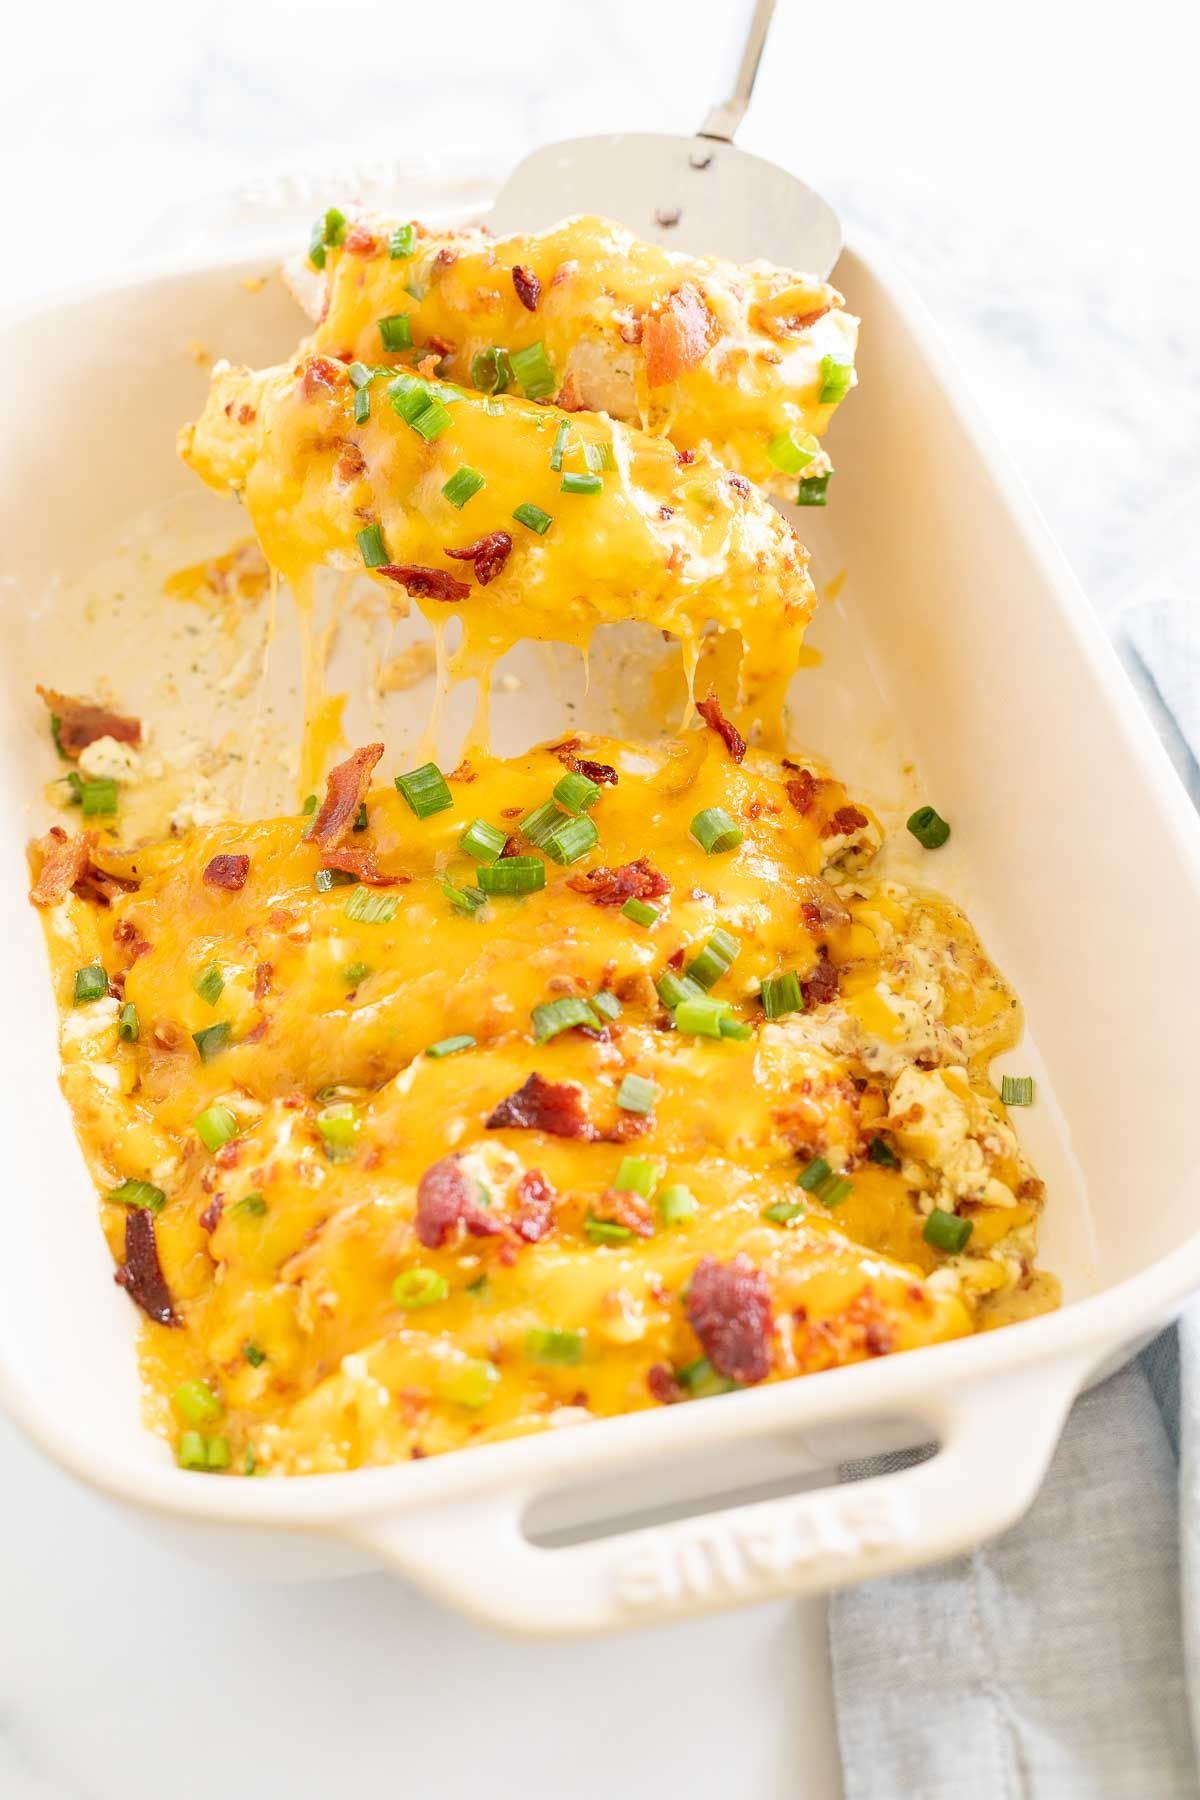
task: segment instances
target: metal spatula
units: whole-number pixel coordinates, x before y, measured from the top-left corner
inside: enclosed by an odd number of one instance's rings
[[[756,0],[733,95],[713,108],[695,138],[654,134],[618,134],[565,140],[534,151],[517,166],[498,195],[488,223],[497,234],[541,229],[563,217],[586,212],[614,218],[644,238],[693,254],[716,254],[739,262],[759,257],[826,279],[843,245],[839,219],[825,200],[798,178],[775,165],[736,148],[731,140],[747,108],[776,0]]]

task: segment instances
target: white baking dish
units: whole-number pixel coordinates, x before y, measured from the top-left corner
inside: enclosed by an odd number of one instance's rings
[[[29,1434],[66,1469],[226,1562],[315,1575],[365,1553],[477,1616],[517,1630],[576,1632],[673,1617],[786,1592],[814,1592],[951,1555],[1010,1525],[1033,1499],[1075,1392],[1164,1322],[1200,1279],[1200,1205],[1191,1048],[1200,1006],[1200,830],[1092,615],[1012,471],[974,420],[920,307],[861,249],[845,254],[836,276],[863,321],[860,389],[838,417],[832,507],[802,516],[821,578],[849,568],[842,596],[815,628],[825,667],[797,677],[799,732],[896,826],[920,794],[954,821],[952,846],[915,867],[960,898],[1027,1004],[1031,1036],[1009,1063],[1038,1075],[1038,1103],[1019,1123],[1050,1189],[1042,1259],[1065,1278],[1064,1310],[994,1334],[754,1391],[397,1467],[291,1481],[206,1480],[180,1471],[139,1421],[132,1306],[114,1285],[88,1182],[57,1087],[56,1031],[39,923],[26,900],[25,836],[42,828],[47,752],[34,681],[81,689],[97,671],[161,717],[167,610],[146,573],[222,547],[238,529],[232,512],[196,489],[173,455],[175,424],[195,411],[204,384],[188,343],[261,363],[286,353],[299,322],[275,281],[254,295],[238,279],[273,266],[268,248],[235,264],[215,258],[41,310],[4,330],[6,478],[0,523],[7,614],[1,790],[8,827],[0,863],[8,1000],[1,1089],[8,1171],[0,1282],[0,1393]],[[524,692],[501,703],[500,739],[555,729],[564,713],[546,694],[546,664],[530,652]],[[931,1439],[938,1454],[901,1472],[841,1487],[828,1472],[847,1457]],[[422,695],[393,701],[392,747],[425,709]],[[80,594],[112,592],[114,568],[126,570],[122,601],[86,612]],[[578,694],[576,675],[557,657],[567,697]],[[179,701],[204,692],[205,661]]]

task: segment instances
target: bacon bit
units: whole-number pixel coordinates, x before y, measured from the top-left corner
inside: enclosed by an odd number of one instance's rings
[[[467,598],[470,592],[469,584],[461,582],[449,572],[416,565],[399,565],[383,564],[375,571],[401,585],[414,597],[430,597],[446,602],[457,602]]]
[[[816,796],[818,781],[808,769],[801,769],[786,785],[786,791],[789,799],[795,808],[803,815],[808,813]]]
[[[807,930],[815,938],[849,926],[852,920],[849,909],[829,884],[819,877],[806,877],[800,881],[801,915]]]
[[[359,222],[352,226],[343,240],[343,248],[347,253],[364,257],[376,254],[382,248],[381,241],[363,223]]]
[[[536,312],[542,291],[542,285],[537,275],[531,270],[521,265],[514,265],[512,269],[513,286],[522,305],[530,312]]]
[[[102,737],[110,737],[119,742],[136,746],[142,742],[142,726],[138,719],[119,714],[95,702],[73,698],[48,689],[38,684],[36,691],[53,717],[57,719],[57,741],[65,757],[75,761],[82,750]]]
[[[685,1399],[685,1391],[676,1378],[674,1371],[666,1364],[655,1364],[648,1369],[646,1379],[648,1389],[654,1399],[664,1405],[677,1403]]]
[[[41,853],[41,866],[31,891],[31,899],[39,906],[57,905],[82,877],[89,864],[91,847],[97,834],[87,832],[72,837],[62,827],[52,826],[45,836],[35,842],[34,849]]]
[[[269,992],[274,971],[273,966],[268,960],[256,965],[254,977],[253,996],[256,1002],[261,1002]]]
[[[727,479],[729,484],[740,497],[745,498],[749,496],[750,490],[750,485],[747,479],[738,474],[728,472]]]
[[[822,837],[851,833],[869,825],[868,816],[860,809],[853,805],[845,805],[838,808],[826,822],[822,829]]]
[[[697,703],[697,709],[707,726],[719,735],[734,763],[739,764],[743,761],[747,747],[746,741],[734,725],[724,714],[715,689],[711,686],[705,699]]]
[[[676,451],[676,462],[678,466],[689,466],[695,462],[695,451],[685,449]]]
[[[646,900],[662,897],[670,892],[670,882],[643,857],[633,862],[613,868],[600,867],[569,878],[568,885],[575,891],[585,895],[597,905],[620,907],[631,898]]]
[[[266,1035],[268,1028],[268,1022],[266,1018],[262,1018],[241,1037],[240,1042],[244,1044],[255,1044],[261,1041]]]
[[[813,970],[800,984],[806,1010],[810,1011],[831,1001],[838,993],[839,979],[837,966],[823,958],[818,961]]]
[[[720,334],[718,323],[698,289],[692,283],[685,283],[642,317],[642,338],[647,384],[654,387],[676,380],[704,359]]]
[[[142,936],[138,927],[132,919],[124,918],[115,922],[113,929],[113,939],[126,950],[130,962],[136,961],[140,956],[149,952],[152,947],[149,941]]]
[[[365,457],[357,445],[348,442],[341,452],[335,467],[335,476],[340,485],[348,486],[364,474],[367,466]]]
[[[183,1322],[175,1311],[171,1295],[163,1274],[158,1254],[153,1214],[146,1208],[133,1208],[128,1211],[125,1225],[124,1262],[115,1272],[114,1279],[152,1320],[165,1326],[181,1327]]]
[[[458,261],[459,254],[457,250],[447,246],[439,249],[434,258],[432,267],[439,271],[454,265]]]
[[[487,1129],[522,1129],[539,1130],[558,1137],[590,1140],[596,1135],[587,1117],[582,1088],[576,1082],[560,1083],[547,1081],[535,1070],[520,1088],[499,1102],[486,1121]]]
[[[322,865],[356,876],[365,885],[382,886],[407,885],[411,878],[406,872],[385,872],[379,868],[373,850],[350,846],[336,846],[323,852]]]
[[[795,1348],[798,1364],[807,1372],[841,1365],[862,1356],[873,1357],[888,1354],[896,1345],[894,1324],[869,1283],[841,1310],[823,1319],[798,1321]]]
[[[617,785],[619,780],[618,773],[612,766],[586,759],[575,759],[573,765],[574,769],[600,785]]]
[[[648,1205],[641,1195],[630,1191],[610,1188],[605,1191],[593,1207],[595,1218],[617,1224],[644,1238],[652,1236],[654,1232],[653,1218]]]
[[[257,416],[255,407],[247,402],[243,402],[238,405],[236,417],[239,424],[246,425],[253,422]]]
[[[506,531],[497,530],[460,549],[445,547],[444,552],[449,558],[473,562],[475,578],[480,585],[488,585],[502,570],[512,549],[512,538]]]
[[[383,743],[373,743],[357,749],[343,762],[331,770],[327,778],[326,795],[307,835],[309,840],[325,851],[339,846],[351,829],[368,790],[371,776],[383,753]]]
[[[215,1231],[220,1221],[223,1211],[224,1204],[222,1196],[218,1195],[211,1200],[209,1204],[198,1216],[198,1223],[204,1231],[210,1234]]]
[[[250,857],[246,854],[220,854],[213,857],[205,867],[202,880],[208,885],[229,891],[239,891],[245,886],[250,866]]]
[[[645,1135],[654,1129],[654,1119],[650,1116],[621,1111],[618,1115],[613,1125],[607,1130],[600,1134],[602,1141],[619,1145],[628,1143],[637,1138]]]
[[[329,391],[336,389],[345,379],[345,371],[337,362],[322,356],[311,356],[305,360],[301,376],[301,391],[305,399],[314,399],[322,390]]]
[[[521,1178],[516,1190],[517,1207],[513,1217],[513,1226],[517,1234],[528,1243],[537,1242],[547,1236],[554,1226],[554,1204],[557,1191],[540,1170],[530,1169]]]
[[[436,355],[439,359],[448,356],[453,353],[456,347],[455,342],[435,333],[430,333],[426,341],[426,347]]]
[[[716,1373],[744,1385],[763,1381],[770,1371],[773,1322],[770,1291],[765,1277],[744,1253],[739,1253],[726,1265],[709,1256],[702,1258],[693,1272],[687,1302],[687,1317]]]
[[[554,397],[554,404],[559,410],[570,412],[586,410],[581,383],[576,372],[569,369],[558,392]]]
[[[481,1204],[476,1185],[465,1172],[458,1157],[451,1155],[441,1159],[425,1171],[418,1184],[415,1223],[416,1235],[423,1246],[430,1249],[440,1248],[460,1224],[474,1236],[498,1235],[504,1231],[504,1225]]]

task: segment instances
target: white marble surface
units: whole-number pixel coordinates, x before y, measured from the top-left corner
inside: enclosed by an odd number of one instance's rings
[[[836,1791],[820,1609],[780,1606],[629,1641],[568,1647],[512,1645],[474,1631],[379,1575],[319,1587],[271,1588],[184,1564],[42,1462],[0,1423],[0,1793],[4,1800],[139,1800],[214,1790],[266,1800],[334,1794],[591,1796],[737,1793],[751,1800],[831,1800]],[[1021,0],[990,11],[954,4],[804,6],[784,0],[742,143],[801,170],[841,208],[851,227],[874,233],[915,281],[1098,605],[1109,615],[1147,593],[1193,591],[1200,576],[1200,285],[1192,186],[1197,158],[1193,70],[1178,0],[1145,0],[1138,10]],[[0,67],[0,171],[7,301],[123,264],[205,212],[214,192],[275,172],[379,155],[501,170],[537,140],[604,128],[692,129],[719,87],[742,6],[708,0],[610,0],[605,7],[463,0],[443,18],[425,7],[217,0],[96,7],[63,0],[8,21]]]

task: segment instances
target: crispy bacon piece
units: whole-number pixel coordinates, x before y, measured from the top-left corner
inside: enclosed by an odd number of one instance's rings
[[[261,1002],[269,992],[274,971],[273,966],[268,960],[257,964],[255,968],[253,994],[255,1001]]]
[[[661,1404],[672,1404],[685,1399],[685,1391],[676,1378],[673,1370],[667,1364],[654,1364],[647,1372],[647,1386],[653,1398]]]
[[[334,390],[345,380],[345,370],[336,362],[323,356],[314,355],[305,359],[301,375],[301,390],[304,398],[311,400],[323,390]]]
[[[606,1190],[595,1203],[593,1210],[597,1219],[617,1224],[642,1237],[651,1237],[654,1232],[654,1223],[648,1204],[639,1194],[626,1190],[610,1188]]]
[[[515,291],[522,305],[531,312],[536,312],[542,291],[542,285],[537,275],[531,270],[521,265],[514,265],[512,269],[512,278]]]
[[[250,866],[249,855],[231,853],[214,856],[205,867],[203,874],[203,883],[229,891],[239,891],[245,886]]]
[[[838,992],[839,980],[837,966],[824,958],[820,958],[810,973],[800,984],[806,1010],[810,1011],[831,1001]]]
[[[553,1185],[539,1169],[529,1169],[521,1178],[516,1190],[517,1204],[513,1217],[513,1227],[519,1237],[528,1242],[537,1242],[549,1234],[554,1225],[554,1205],[556,1191]]]
[[[444,554],[453,559],[473,562],[475,578],[480,585],[488,585],[502,570],[512,549],[512,538],[506,531],[498,530],[490,533],[461,549],[444,548]]]
[[[57,741],[64,755],[71,760],[76,760],[82,750],[102,737],[110,737],[119,742],[135,746],[142,741],[142,728],[139,720],[115,712],[90,700],[73,698],[39,685],[35,689],[53,717],[57,719]]]
[[[631,898],[646,900],[662,897],[670,892],[670,882],[643,857],[634,862],[614,868],[600,867],[569,878],[568,884],[574,891],[584,894],[596,904],[604,906],[622,906]]]
[[[803,815],[808,813],[816,797],[818,783],[812,772],[806,769],[801,769],[786,783],[786,791],[791,804]]]
[[[383,564],[375,572],[395,581],[416,597],[430,597],[446,602],[458,602],[468,597],[470,590],[469,584],[463,583],[448,572],[424,566]]]
[[[147,1208],[130,1208],[125,1225],[124,1262],[115,1272],[114,1279],[152,1320],[165,1326],[181,1327],[183,1322],[176,1312],[159,1260],[153,1215]]]
[[[380,239],[361,222],[357,222],[349,229],[343,241],[343,248],[349,254],[367,257],[375,254],[382,248]]]
[[[808,931],[813,937],[820,937],[837,930],[849,927],[851,920],[849,909],[829,884],[819,877],[804,877],[799,884],[801,899],[801,916]]]
[[[456,1155],[448,1155],[429,1167],[421,1177],[418,1185],[415,1227],[418,1240],[428,1249],[440,1248],[460,1224],[474,1236],[500,1235],[504,1230],[503,1222],[482,1205],[476,1185],[467,1174]]]
[[[489,1130],[509,1128],[538,1130],[564,1138],[591,1139],[594,1133],[586,1112],[582,1088],[576,1083],[560,1083],[548,1081],[535,1070],[520,1088],[499,1102],[485,1122]]]
[[[868,816],[856,806],[849,804],[840,807],[829,817],[822,829],[822,836],[829,836],[847,834],[867,826],[869,822]]]
[[[326,793],[308,834],[308,839],[325,851],[338,847],[352,828],[369,787],[371,776],[383,753],[383,743],[373,743],[357,749],[343,762],[332,769],[327,778]]]
[[[770,1371],[773,1322],[770,1291],[765,1277],[744,1253],[739,1253],[726,1265],[709,1256],[702,1258],[693,1272],[687,1302],[687,1317],[716,1373],[744,1385],[763,1381]]]
[[[652,387],[674,381],[703,360],[720,334],[718,323],[698,289],[691,283],[685,283],[642,317],[642,339],[647,383]]]
[[[150,951],[152,947],[149,941],[142,936],[137,924],[131,918],[123,918],[116,921],[113,927],[114,942],[120,944],[125,951],[131,963]]]
[[[388,873],[379,868],[373,850],[351,846],[335,846],[323,852],[322,865],[356,876],[364,884],[376,886],[405,885],[411,880],[407,873],[400,872]]]
[[[573,761],[573,769],[601,785],[617,785],[619,780],[618,772],[612,766],[582,758],[578,758]]]
[[[737,764],[742,763],[747,747],[746,741],[734,725],[725,716],[714,688],[710,687],[705,699],[697,703],[697,709],[707,726],[719,735],[733,761]]]
[[[45,836],[35,842],[34,848],[41,854],[41,863],[30,897],[39,906],[57,905],[83,876],[89,865],[91,845],[95,842],[95,833],[87,833],[71,836],[62,827],[52,826]]]
[[[224,1204],[222,1196],[216,1195],[198,1216],[198,1223],[205,1232],[210,1234],[215,1231],[219,1223],[223,1212]]]

